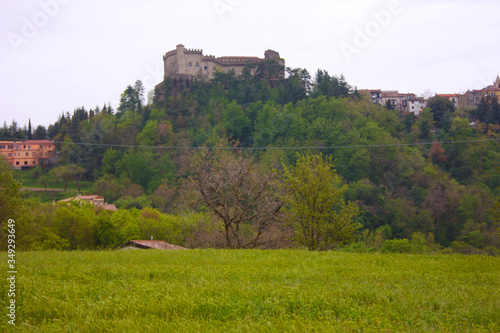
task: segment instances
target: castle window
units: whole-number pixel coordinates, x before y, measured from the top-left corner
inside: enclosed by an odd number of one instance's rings
[[[5,145],[0,145],[0,149],[5,149]]]
[[[204,66],[204,70],[207,70],[207,66]]]
[[[199,62],[196,62],[196,67],[200,67],[199,64]]]
[[[19,161],[16,161],[16,165],[19,165]]]
[[[24,161],[24,165],[28,165],[28,162],[26,161]]]
[[[188,65],[190,67],[192,67],[192,62],[189,62]]]

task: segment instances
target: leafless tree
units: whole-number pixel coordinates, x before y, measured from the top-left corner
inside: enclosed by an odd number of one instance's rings
[[[184,184],[185,188],[193,190],[196,196],[195,202],[210,208],[213,214],[223,224],[223,237],[227,248],[272,248],[282,246],[286,230],[281,221],[281,210],[283,203],[276,195],[278,188],[275,183],[276,175],[270,170],[266,172],[259,167],[255,160],[236,149],[207,149],[192,159],[188,169],[189,175]]]

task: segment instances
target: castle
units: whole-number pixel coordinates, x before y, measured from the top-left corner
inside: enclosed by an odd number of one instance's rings
[[[228,72],[233,69],[237,77],[241,75],[246,65],[256,65],[260,62],[269,59],[276,59],[282,66],[286,65],[284,61],[276,51],[270,50],[265,51],[264,58],[241,56],[230,56],[216,57],[212,55],[204,55],[202,50],[185,49],[183,44],[178,44],[176,49],[168,52],[163,56],[165,78],[169,77],[174,78],[180,76],[185,76],[196,77],[200,79],[213,79],[215,72]],[[252,75],[255,75],[255,68],[252,68]]]
[[[283,68],[283,73],[282,77],[284,77],[285,62],[276,51],[270,50],[265,51],[264,58],[245,56],[230,56],[216,57],[212,55],[204,55],[202,49],[186,49],[183,44],[178,44],[175,49],[168,52],[163,56],[164,68],[164,79],[170,78],[175,88],[180,81],[189,84],[193,79],[204,80],[210,80],[214,78],[216,72],[228,73],[233,69],[236,76],[243,75],[243,69],[249,65],[250,73],[255,76],[257,65],[261,62],[272,59],[276,60]],[[159,101],[163,100],[163,82],[154,87]]]

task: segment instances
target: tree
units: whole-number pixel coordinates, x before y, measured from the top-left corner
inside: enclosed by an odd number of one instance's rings
[[[189,168],[190,174],[184,184],[185,188],[193,190],[196,195],[196,203],[204,205],[210,209],[213,216],[222,223],[224,243],[227,248],[243,248],[274,247],[283,239],[279,233],[280,225],[281,209],[284,203],[274,194],[278,190],[274,182],[276,176],[271,172],[263,172],[253,160],[236,149],[232,150],[221,149],[207,150],[193,159]]]
[[[281,176],[282,186],[285,193],[282,198],[286,204],[285,216],[294,224],[296,242],[302,245],[307,246],[309,250],[319,250],[328,249],[352,240],[356,231],[362,226],[353,220],[359,213],[359,209],[356,203],[351,202],[345,203],[343,195],[347,188],[346,184],[342,185],[342,179],[337,174],[331,156],[323,158],[322,154],[314,155],[309,152],[303,156],[299,156],[295,167],[289,167],[283,166],[283,172]]]
[[[403,125],[405,133],[411,133],[414,122],[412,113],[408,112],[405,116],[404,118]]]
[[[394,110],[394,106],[392,105],[391,100],[387,100],[386,103],[386,108],[389,110]]]
[[[240,141],[244,145],[250,144],[251,137],[252,131],[252,125],[250,120],[245,114],[241,106],[236,103],[236,101],[232,101],[225,109],[223,113],[223,123],[226,130],[227,136]]]
[[[28,140],[32,140],[33,138],[32,132],[31,119],[29,119],[28,131],[27,136]]]
[[[419,137],[424,140],[428,140],[430,132],[434,123],[433,118],[433,114],[431,113],[429,108],[425,108],[422,113],[419,117],[416,123],[420,132]]]
[[[118,112],[116,114],[117,118],[121,118],[124,113],[128,111],[139,112],[142,108],[144,100],[144,87],[141,81],[137,80],[134,86],[128,85],[126,89],[122,94],[120,100],[120,104],[118,108]]]
[[[81,188],[80,182],[84,174],[88,171],[82,167],[75,165],[66,165],[62,166],[56,168],[51,171],[54,177],[64,182],[64,190],[67,191],[67,185],[70,180],[74,180],[76,184],[79,192]]]
[[[435,120],[438,127],[448,131],[451,123],[450,118],[451,113],[453,113],[455,109],[454,103],[446,97],[440,96],[436,96],[428,100],[428,106],[430,110],[433,115]]]
[[[41,125],[38,125],[35,130],[33,134],[33,139],[36,140],[43,140],[47,139],[47,131],[45,127]]]
[[[16,236],[18,239],[21,223],[26,223],[26,217],[28,212],[19,194],[20,192],[21,184],[14,179],[14,177],[11,166],[0,156],[0,240],[1,244],[0,249],[6,249],[7,234],[8,236],[7,227],[8,221],[12,219],[12,220],[16,221]]]

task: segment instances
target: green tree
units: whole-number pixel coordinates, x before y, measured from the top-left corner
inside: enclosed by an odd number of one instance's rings
[[[429,138],[430,132],[434,123],[433,116],[429,108],[425,108],[419,117],[416,123],[416,125],[418,128],[420,132],[420,138],[424,140],[428,140]]]
[[[450,120],[450,115],[454,112],[455,108],[454,103],[446,97],[440,96],[436,96],[428,100],[428,106],[430,110],[434,117],[437,127],[441,128],[447,131],[449,130],[451,121]]]
[[[243,111],[242,107],[235,102],[237,101],[232,101],[226,108],[223,113],[223,121],[227,136],[240,141],[244,145],[249,145],[252,132],[252,126],[251,122],[248,118]]]
[[[282,186],[286,194],[282,197],[286,205],[285,215],[294,225],[296,241],[302,245],[307,246],[309,250],[317,250],[328,249],[340,245],[353,239],[355,232],[362,226],[353,220],[359,213],[359,209],[356,203],[351,202],[345,203],[344,198],[344,193],[347,189],[347,185],[342,183],[341,177],[336,173],[331,156],[323,158],[322,154],[314,155],[309,152],[303,156],[299,156],[295,167],[289,167],[283,166],[283,172],[281,176]]]
[[[73,171],[71,167],[67,166],[61,166],[51,170],[52,176],[57,179],[64,182],[64,191],[66,191],[68,182],[72,179],[73,173],[72,174]]]
[[[0,248],[3,249],[6,247],[7,235],[8,235],[7,228],[8,221],[11,219],[16,221],[16,239],[19,235],[19,224],[26,222],[19,220],[20,219],[26,220],[28,212],[25,205],[20,197],[19,190],[21,188],[21,184],[14,179],[12,168],[8,163],[4,161],[3,157],[0,154],[0,240],[1,244]]]

